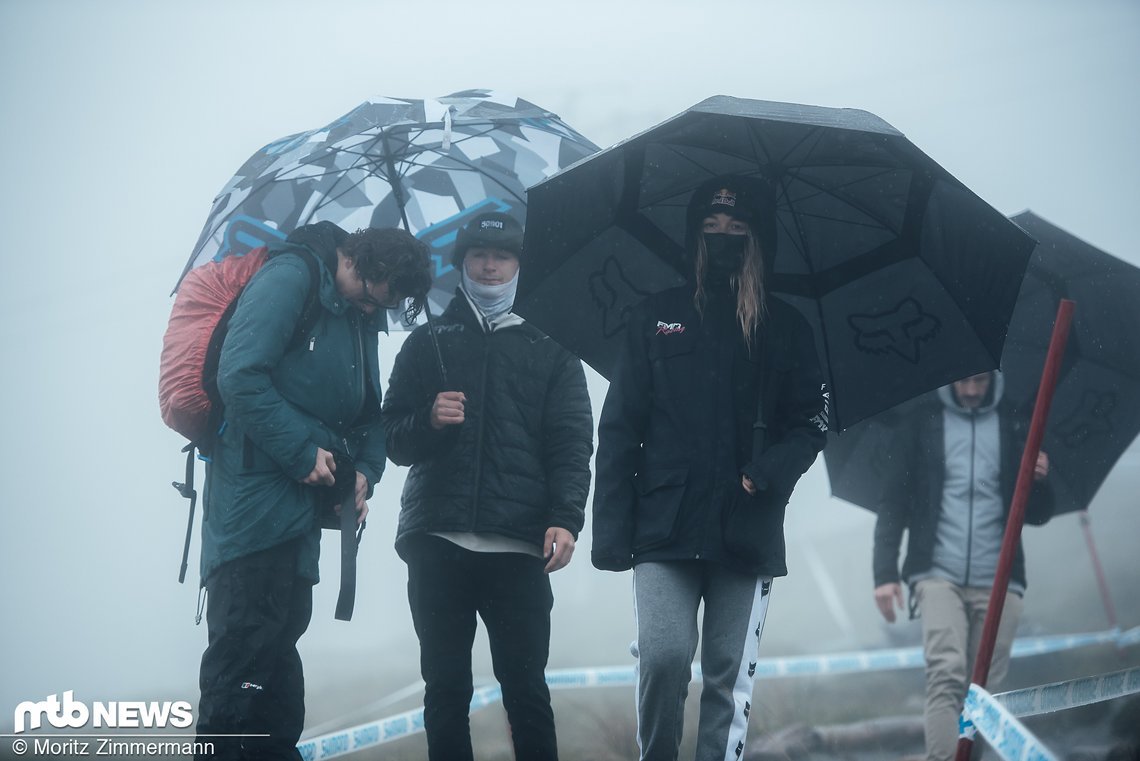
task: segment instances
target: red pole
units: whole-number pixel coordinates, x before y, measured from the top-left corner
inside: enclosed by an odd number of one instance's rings
[[[1014,557],[1023,525],[1026,506],[1033,481],[1033,475],[1066,344],[1075,302],[1062,298],[1059,306],[1036,400],[1027,440],[1021,461],[1009,516],[1003,540],[978,652],[971,681],[982,688],[986,684]],[[968,761],[973,743],[970,739],[960,737],[955,761]]]
[[[1087,509],[1080,512],[1080,522],[1093,566],[1109,625],[1113,629],[1117,629],[1117,619],[1098,552],[1091,533],[1089,516]]]

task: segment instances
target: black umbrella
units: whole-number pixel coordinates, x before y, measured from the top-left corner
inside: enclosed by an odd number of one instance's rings
[[[1010,218],[1039,241],[1021,289],[1002,359],[1009,397],[1027,409],[1036,392],[1054,313],[1061,297],[1078,302],[1042,449],[1049,453],[1057,513],[1085,510],[1114,465],[1140,431],[1140,270],[1079,239],[1028,210]]]
[[[828,432],[828,440],[823,452],[832,495],[872,511],[876,511],[883,483],[890,471],[890,462],[894,455],[895,432],[902,421],[915,410],[933,397],[934,392],[920,396],[854,424],[838,435],[834,430]]]
[[[613,369],[628,309],[649,294],[680,284],[688,270],[683,258],[685,208],[693,188],[713,176],[728,173],[763,177],[777,189],[777,248],[768,254],[768,290],[797,307],[812,325],[832,394],[832,424],[839,429],[960,376],[995,367],[1033,241],[878,117],[864,111],[803,106],[717,96],[655,127],[579,162],[528,189],[527,262],[522,271],[517,311],[606,376]]]
[[[1029,211],[1011,218],[1039,241],[1027,270],[1007,336],[1001,364],[1005,377],[1005,394],[1028,417],[1038,387],[1058,303],[1062,297],[1078,302],[1042,448],[1049,456],[1056,514],[1085,510],[1116,462],[1140,431],[1140,270],[1082,241]],[[890,457],[891,432],[910,407],[909,403],[863,421],[838,436],[832,435],[824,452],[833,495],[869,509],[874,509],[884,459]]]

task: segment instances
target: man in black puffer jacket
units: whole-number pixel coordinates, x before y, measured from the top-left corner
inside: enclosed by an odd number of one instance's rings
[[[473,758],[467,714],[472,695],[471,652],[477,613],[484,621],[511,728],[516,759],[557,759],[554,723],[544,672],[548,657],[552,595],[548,574],[569,564],[582,523],[590,479],[593,421],[581,361],[511,312],[522,251],[522,226],[506,214],[486,213],[475,217],[459,234],[452,260],[461,271],[462,286],[435,325],[443,368],[439,364],[427,325],[411,333],[396,359],[383,407],[389,457],[395,464],[412,466],[403,493],[395,548],[409,566],[408,598],[421,649],[421,672],[425,682],[424,717],[430,757],[434,761],[460,761]]]

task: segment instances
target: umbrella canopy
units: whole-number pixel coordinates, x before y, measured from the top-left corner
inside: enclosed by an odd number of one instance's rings
[[[1073,322],[1042,448],[1050,455],[1057,513],[1085,510],[1116,462],[1140,432],[1140,290],[1140,270],[1066,232],[1028,210],[1011,219],[1039,241],[1021,289],[1002,360],[1009,397],[1028,411],[1036,393],[1058,303],[1062,297],[1076,301]]]
[[[1112,468],[1140,431],[1140,338],[1135,334],[1140,322],[1140,270],[1082,241],[1027,210],[1011,219],[1039,241],[1023,281],[1000,363],[1005,376],[1005,395],[1028,418],[1037,392],[1059,300],[1067,297],[1077,304],[1042,448],[1049,455],[1056,514],[1085,510]],[[917,400],[862,421],[839,436],[832,435],[824,452],[833,495],[869,509],[875,509],[882,469],[891,452],[892,432]]]
[[[768,255],[766,283],[770,292],[796,306],[812,325],[832,395],[831,424],[839,429],[956,378],[997,366],[1011,311],[1034,241],[919,150],[890,125],[869,112],[720,97],[710,98],[665,122],[593,156],[528,189],[527,253],[516,310],[606,376],[617,358],[628,309],[649,294],[683,283],[689,269],[683,250],[686,205],[694,188],[715,175],[730,173],[766,179],[777,191],[777,245]]]
[[[287,235],[299,226],[329,220],[350,231],[367,227],[403,227],[430,245],[435,266],[429,302],[433,312],[439,314],[453,295],[458,277],[447,256],[458,230],[472,215],[490,210],[508,213],[523,221],[526,214],[525,188],[597,150],[596,146],[548,111],[524,100],[485,90],[468,90],[433,100],[380,98],[368,101],[324,127],[276,140],[252,155],[218,195],[183,274],[201,263],[246,252]]]

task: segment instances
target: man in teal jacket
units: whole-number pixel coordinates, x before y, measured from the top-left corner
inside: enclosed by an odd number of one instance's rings
[[[355,502],[360,522],[368,512],[365,501],[383,473],[386,451],[380,416],[381,393],[377,350],[378,330],[386,330],[385,311],[409,298],[408,317],[418,314],[430,285],[428,248],[408,233],[398,229],[368,229],[349,234],[327,221],[299,228],[273,251],[238,299],[220,355],[216,384],[225,410],[208,465],[200,574],[208,593],[208,646],[202,657],[197,729],[202,741],[213,744],[213,758],[300,758],[295,747],[304,722],[303,672],[296,644],[311,619],[312,585],[317,582],[320,533],[318,507],[335,481],[336,454],[349,456],[355,463]],[[313,273],[319,278],[313,300]]]

